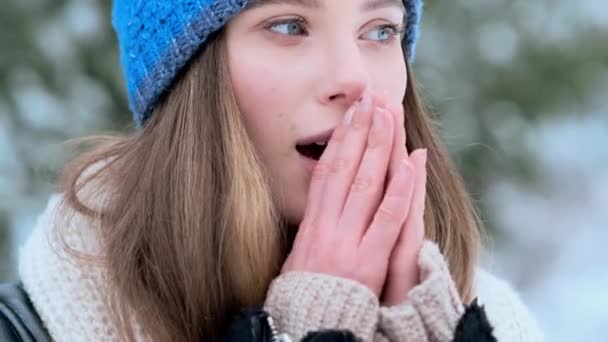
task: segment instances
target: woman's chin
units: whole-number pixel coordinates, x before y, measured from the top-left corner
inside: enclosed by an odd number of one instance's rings
[[[304,182],[292,182],[290,186],[285,185],[281,188],[285,189],[282,196],[285,200],[283,203],[279,204],[279,208],[282,219],[286,222],[292,225],[299,226],[302,221],[303,221],[306,209],[307,201],[308,184]]]
[[[290,213],[284,213],[283,215],[284,221],[287,225],[296,227],[297,229],[301,223],[303,219],[304,214],[297,211]]]

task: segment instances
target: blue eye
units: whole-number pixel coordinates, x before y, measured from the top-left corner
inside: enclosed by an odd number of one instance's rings
[[[273,23],[267,27],[274,32],[285,35],[291,36],[295,36],[305,34],[306,32],[303,21],[300,19],[290,19],[285,21]]]
[[[400,29],[397,26],[390,24],[384,25],[377,27],[370,31],[365,34],[365,38],[383,43],[390,42],[394,38],[400,35],[401,33]]]

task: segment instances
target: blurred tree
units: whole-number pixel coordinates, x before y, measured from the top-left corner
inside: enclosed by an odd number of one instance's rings
[[[10,243],[12,240],[11,236],[12,231],[11,231],[9,223],[8,216],[6,212],[0,209],[0,282],[5,281],[12,278],[14,273],[12,266],[12,259],[11,247]]]
[[[0,218],[0,280],[14,274],[7,271],[7,267],[12,265],[9,251],[14,239],[8,229],[29,229],[53,188],[54,176],[68,156],[61,144],[65,140],[100,131],[120,130],[130,122],[118,60],[118,52],[110,21],[110,1],[6,0],[0,10],[0,213],[5,213]]]
[[[608,78],[608,44],[602,44],[608,37],[608,27],[600,22],[586,21],[592,10],[580,3],[557,4],[551,1],[505,1],[468,2],[427,1],[422,33],[415,69],[433,108],[439,115],[443,135],[454,155],[472,193],[479,198],[492,183],[501,178],[511,178],[530,187],[542,188],[547,185],[527,151],[524,138],[529,129],[541,119],[563,116],[583,116],[607,110],[606,98],[599,89],[605,89]],[[480,202],[490,228],[496,230],[496,222]]]

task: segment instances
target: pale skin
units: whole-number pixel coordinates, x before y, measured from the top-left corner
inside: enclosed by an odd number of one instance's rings
[[[304,271],[327,274],[357,281],[372,290],[385,306],[398,305],[406,300],[408,291],[418,283],[417,257],[424,237],[424,201],[426,194],[426,150],[407,151],[402,100],[406,90],[407,73],[399,33],[404,13],[402,1],[352,0],[270,1],[245,11],[229,22],[226,28],[230,72],[234,89],[247,129],[273,180],[272,191],[279,200],[284,216],[299,226],[293,248],[281,272]],[[327,147],[312,171],[303,167],[302,157],[295,148],[297,140],[328,129],[335,128]]]

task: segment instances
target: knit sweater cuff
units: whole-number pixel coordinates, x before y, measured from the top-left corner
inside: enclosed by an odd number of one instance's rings
[[[370,289],[359,283],[348,279],[321,274],[297,271],[283,274],[273,281],[270,288],[263,308],[272,316],[276,323],[278,332],[288,334],[293,340],[298,341],[309,332],[326,329],[350,330],[358,337],[366,341],[372,340],[377,326],[379,305],[377,297]]]
[[[380,330],[390,341],[451,341],[459,319],[464,311],[464,306],[445,262],[436,244],[429,241],[425,241],[419,255],[420,284],[411,289],[405,302],[399,305],[391,307],[381,307],[380,312]]]

